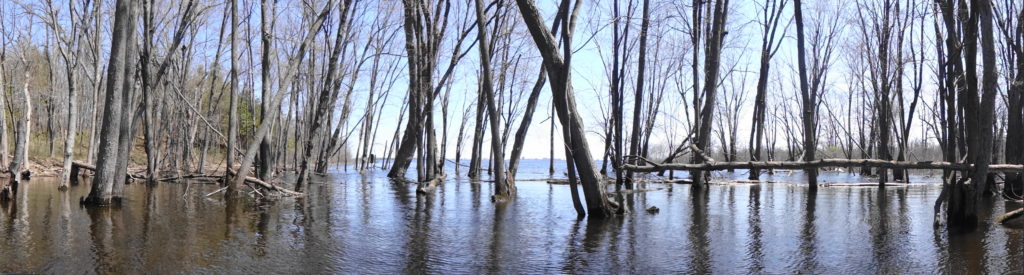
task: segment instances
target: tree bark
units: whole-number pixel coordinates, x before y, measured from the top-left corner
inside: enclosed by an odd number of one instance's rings
[[[646,59],[648,32],[650,21],[649,0],[643,0],[641,29],[640,33],[639,52],[637,78],[633,110],[632,133],[630,140],[630,149],[629,154],[634,160],[635,165],[640,152],[641,128],[641,115],[643,103],[643,94],[645,78]],[[627,182],[627,187],[632,187],[634,180],[634,175],[633,171],[629,171],[625,174]]]
[[[280,109],[279,107],[284,97],[292,87],[298,67],[306,55],[307,48],[321,28],[330,10],[334,4],[333,0],[328,0],[324,8],[310,25],[308,31],[303,39],[299,44],[295,55],[289,59],[288,66],[284,68],[282,79],[284,82],[279,87],[279,92],[275,94],[271,102],[268,112],[269,119],[261,121],[259,125],[255,128],[252,141],[247,146],[245,150],[237,173],[231,183],[237,186],[241,186],[248,174],[252,163],[257,153],[259,145],[263,139],[269,132],[274,120],[279,114]]]
[[[572,160],[579,173],[580,181],[582,183],[588,209],[592,218],[602,218],[611,215],[612,209],[606,198],[603,183],[594,166],[585,135],[582,121],[576,109],[575,97],[571,85],[569,64],[558,51],[555,40],[551,33],[544,25],[540,13],[533,0],[517,0],[518,7],[536,45],[544,60],[544,64],[547,69],[549,81],[552,85],[553,100],[560,121],[569,134],[564,137],[571,153]],[[562,44],[567,49],[571,49],[569,40]],[[563,7],[559,10],[566,14],[568,9]],[[571,37],[571,34],[563,32],[563,37]],[[567,5],[567,1],[563,0],[563,6]]]
[[[241,182],[234,180],[230,180],[230,172],[235,166],[235,156],[232,150],[236,146],[238,135],[238,125],[239,121],[238,106],[238,60],[239,56],[238,41],[238,17],[237,13],[238,5],[237,0],[230,0],[231,33],[229,34],[231,56],[229,78],[230,78],[229,91],[229,112],[227,142],[225,151],[226,163],[226,172],[225,176],[229,185],[226,194],[232,195],[241,191]]]
[[[320,91],[316,101],[317,103],[307,134],[309,138],[304,146],[301,158],[299,164],[299,173],[295,188],[297,192],[302,192],[304,186],[308,180],[309,176],[309,159],[312,155],[313,147],[316,142],[323,119],[328,110],[335,105],[337,91],[341,85],[341,77],[337,74],[338,60],[341,54],[347,30],[346,24],[349,7],[351,7],[352,0],[345,0],[343,4],[339,5],[339,14],[341,14],[341,20],[338,27],[332,52],[328,60],[328,65],[326,73],[325,84]]]
[[[804,28],[801,7],[801,0],[794,0],[794,15],[796,24],[797,36],[798,60],[798,67],[800,79],[800,84],[802,108],[802,118],[804,130],[803,145],[804,152],[803,157],[803,161],[813,161],[815,158],[816,144],[816,109],[817,101],[816,91],[810,91],[808,85],[807,77],[808,73],[805,60],[806,52],[804,44]],[[817,169],[806,169],[808,186],[813,193],[817,188]]]
[[[261,0],[261,111],[260,121],[273,119],[267,116],[268,109],[272,108],[268,99],[271,97],[271,88],[272,84],[271,75],[271,60],[272,44],[271,40],[275,23],[276,2],[268,5],[267,0]],[[266,135],[260,144],[259,163],[259,178],[265,181],[269,180],[273,175],[274,171],[275,156],[272,151],[272,135]]]
[[[705,83],[703,91],[705,99],[700,115],[699,129],[696,140],[696,144],[699,149],[703,151],[707,151],[711,148],[710,141],[714,112],[716,104],[717,88],[719,70],[722,45],[725,34],[725,27],[728,11],[728,4],[729,0],[720,0],[715,2],[713,18],[711,18],[711,31],[708,36],[707,41],[708,46],[705,55]],[[693,172],[693,179],[698,187],[704,183],[704,172],[699,170]],[[695,157],[694,161],[699,164],[705,160]]]
[[[134,36],[136,1],[132,0],[117,0],[115,7],[115,14],[111,46],[111,51],[107,68],[106,86],[104,110],[97,161],[97,171],[89,194],[85,201],[90,204],[102,205],[111,203],[114,198],[113,189],[115,179],[124,176],[115,174],[117,166],[117,154],[119,146],[118,130],[121,123],[122,102],[124,101],[122,90],[130,89],[131,84],[129,80],[132,75]]]
[[[495,102],[492,79],[490,53],[490,40],[488,40],[485,16],[482,0],[475,0],[478,43],[481,61],[482,93],[487,102],[488,114],[490,119],[491,147],[491,153],[494,170],[493,176],[495,183],[495,198],[502,199],[511,199],[515,192],[515,184],[510,180],[506,180],[504,166],[504,153],[499,130],[500,120],[498,108]]]
[[[767,107],[766,97],[767,93],[768,78],[770,70],[771,59],[778,50],[781,44],[776,39],[776,33],[786,2],[785,0],[777,0],[765,5],[762,9],[766,21],[763,26],[762,33],[762,39],[759,68],[752,123],[750,142],[747,144],[750,151],[750,159],[753,161],[762,161],[761,154],[764,138],[765,122]],[[754,169],[749,172],[749,180],[758,180],[760,175],[760,170]]]

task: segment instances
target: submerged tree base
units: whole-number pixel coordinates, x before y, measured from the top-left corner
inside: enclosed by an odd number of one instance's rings
[[[122,202],[122,198],[119,196],[114,196],[106,198],[84,197],[80,199],[80,205],[85,206],[94,206],[98,207],[107,206],[120,206]]]

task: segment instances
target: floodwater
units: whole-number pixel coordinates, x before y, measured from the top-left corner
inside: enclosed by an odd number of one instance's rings
[[[134,184],[126,187],[126,200],[120,207],[84,208],[78,202],[88,191],[88,182],[59,193],[53,179],[38,178],[21,186],[15,200],[0,205],[0,272],[75,274],[86,273],[440,273],[721,273],[817,273],[840,274],[892,273],[975,273],[1018,274],[1024,272],[1024,231],[991,224],[993,217],[1020,206],[994,199],[988,212],[980,214],[985,221],[974,233],[950,233],[934,227],[932,206],[941,187],[922,183],[896,187],[824,187],[810,197],[799,172],[764,177],[776,183],[714,185],[696,192],[688,185],[647,184],[641,191],[623,196],[631,214],[603,221],[577,220],[567,185],[552,185],[542,181],[521,181],[515,200],[500,204],[491,202],[492,185],[451,177],[431,195],[417,196],[415,186],[392,183],[381,170],[365,174],[333,170],[330,177],[317,179],[304,198],[259,202],[249,199],[226,202],[221,195],[204,197],[218,186],[186,183]],[[526,160],[520,180],[546,177],[547,162]],[[821,182],[872,182],[850,174],[823,172]],[[717,180],[746,177],[745,173],[716,173]],[[938,181],[928,176],[914,176],[914,182]],[[653,205],[661,209],[656,215],[644,211]]]

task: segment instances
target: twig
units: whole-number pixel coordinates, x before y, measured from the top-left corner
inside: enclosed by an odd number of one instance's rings
[[[229,187],[224,187],[219,189],[218,189],[210,193],[205,195],[207,197],[208,197],[215,194],[225,190]]]

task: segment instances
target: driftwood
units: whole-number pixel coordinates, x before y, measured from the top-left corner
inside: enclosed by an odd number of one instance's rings
[[[831,183],[819,184],[820,186],[831,187],[878,187],[880,183],[874,182],[873,183],[867,182],[854,183],[850,182],[843,183]],[[894,187],[907,187],[911,185],[907,183],[895,182],[887,182],[883,185]]]
[[[247,176],[245,179],[245,183],[252,185],[261,187],[265,189],[280,192],[286,195],[293,196],[303,195],[302,193],[293,191],[261,180],[257,178]],[[187,179],[207,179],[216,181],[221,179],[224,177],[219,176],[200,174],[189,175],[179,176],[157,179],[158,182],[164,182]],[[77,178],[83,169],[94,172],[96,170],[95,166],[79,162],[72,162],[72,168],[71,175],[73,179]],[[136,174],[128,173],[127,176],[130,179],[145,179],[145,176]]]
[[[617,191],[609,191],[616,193],[626,195],[626,194],[630,194],[648,192],[659,191],[667,189],[665,188],[645,188],[641,189],[624,189]]]
[[[624,165],[622,169],[637,172],[653,172],[675,170],[700,170],[704,171],[734,169],[804,169],[824,167],[847,167],[854,166],[893,169],[933,169],[967,171],[975,169],[973,164],[963,163],[937,162],[930,162],[889,161],[873,159],[823,159],[811,161],[791,161],[787,162],[773,161],[729,162],[713,162],[697,164],[681,163],[673,163],[642,165]],[[988,165],[990,171],[997,172],[1024,171],[1024,165],[1004,164]]]
[[[81,170],[87,170],[91,172],[95,173],[96,167],[92,165],[75,161],[73,160],[71,170],[71,179],[77,179],[81,173]],[[127,173],[127,179],[145,179],[146,177],[139,174]]]
[[[276,191],[289,196],[299,196],[303,195],[303,193],[290,190],[279,186],[274,184],[268,183],[257,178],[253,177],[249,177],[247,176],[244,182],[248,184],[257,185],[265,189]]]
[[[637,180],[633,183],[658,184],[692,184],[694,181],[687,179],[650,179],[646,180]],[[569,184],[569,179],[538,179],[536,180],[515,180],[518,181],[545,181],[550,184]],[[602,180],[606,183],[613,183],[617,180],[614,178],[606,178]]]
[[[692,180],[688,179],[652,179],[648,180],[638,180],[634,182],[636,183],[655,184],[692,184],[693,182]]]
[[[1002,225],[1015,226],[1019,227],[1024,226],[1024,208],[1020,208],[1009,212],[996,218],[995,222]]]
[[[244,183],[253,186],[258,186],[268,190],[280,192],[286,195],[293,196],[303,195],[303,193],[290,190],[271,183],[266,182],[254,177],[248,176],[245,179]],[[208,180],[214,182],[220,182],[223,178],[223,176],[215,175],[195,174],[193,175],[188,175],[177,177],[171,177],[159,179],[156,181],[164,182],[189,179],[194,180]],[[206,195],[208,196],[223,190],[218,190],[213,193]]]
[[[762,180],[728,180],[726,181],[715,182],[711,184],[717,183],[720,184],[751,184],[770,183],[787,183],[782,181]]]
[[[546,183],[553,184],[564,184],[566,185],[570,183],[568,179],[551,179],[546,181],[548,182]],[[602,180],[606,183],[612,183],[616,180],[613,178],[606,178]]]

